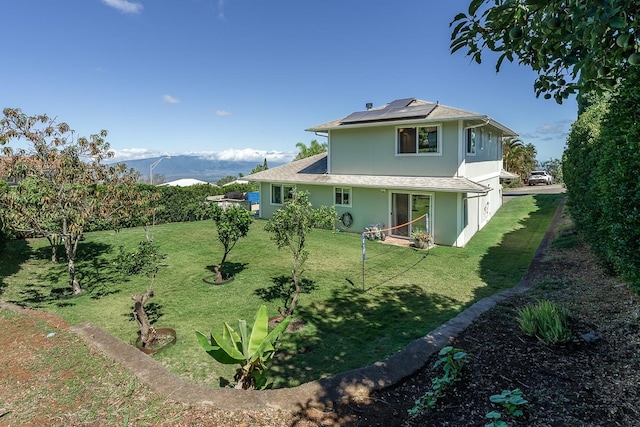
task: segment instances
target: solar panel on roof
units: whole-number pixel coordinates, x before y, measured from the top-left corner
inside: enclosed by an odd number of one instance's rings
[[[404,99],[396,100],[387,105],[385,108],[358,112],[353,113],[341,120],[341,124],[348,124],[399,119],[418,118],[428,116],[438,104],[429,103],[410,107],[409,104],[415,100],[414,98],[406,98]]]
[[[415,101],[415,98],[404,98],[402,99],[394,100],[385,107],[385,109],[403,107],[407,107],[411,102]]]

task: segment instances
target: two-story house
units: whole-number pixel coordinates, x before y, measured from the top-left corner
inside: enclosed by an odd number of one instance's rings
[[[348,231],[361,233],[364,227],[377,223],[384,224],[393,236],[408,239],[415,228],[425,229],[431,233],[436,244],[462,247],[485,225],[502,204],[500,177],[502,169],[502,138],[518,135],[488,116],[413,98],[398,99],[377,109],[367,103],[367,110],[356,112],[340,119],[306,129],[328,139],[327,152],[254,174],[244,178],[260,184],[260,216],[267,219],[286,201],[292,188],[309,191],[311,204],[335,206]]]

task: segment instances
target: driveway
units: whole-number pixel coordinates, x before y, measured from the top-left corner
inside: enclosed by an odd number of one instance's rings
[[[502,188],[503,202],[505,202],[519,196],[527,195],[532,194],[556,194],[565,193],[566,189],[560,184],[555,184],[551,185],[542,185],[526,186],[514,188]]]

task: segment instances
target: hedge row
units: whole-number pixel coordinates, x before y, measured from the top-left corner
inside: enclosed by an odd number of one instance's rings
[[[233,192],[239,192],[244,193],[256,190],[256,186],[248,184],[238,184],[222,187],[206,184],[187,187],[165,186],[154,186],[146,184],[138,184],[138,190],[142,192],[156,193],[158,197],[153,203],[153,215],[142,217],[135,217],[121,226],[125,228],[147,225],[153,223],[157,224],[177,222],[184,222],[211,219],[211,214],[205,201],[208,196],[223,195]],[[112,227],[108,221],[94,221],[84,228],[86,232],[106,230]],[[0,229],[0,252],[2,252],[3,241],[9,238],[31,237],[20,233],[14,236],[9,236]]]
[[[640,69],[631,66],[630,72],[612,93],[609,100],[601,100],[588,107],[573,125],[568,139],[563,162],[570,209],[578,229],[590,244],[593,251],[614,271],[640,291],[640,115]]]

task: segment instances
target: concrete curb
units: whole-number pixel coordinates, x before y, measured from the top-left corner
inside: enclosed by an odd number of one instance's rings
[[[171,373],[159,363],[133,346],[117,339],[88,322],[69,327],[89,344],[134,373],[140,381],[165,398],[186,403],[206,404],[224,410],[254,410],[260,407],[288,410],[293,410],[310,407],[326,408],[343,399],[368,396],[373,391],[392,386],[422,368],[430,356],[449,343],[476,319],[499,302],[530,289],[532,282],[532,272],[553,239],[557,222],[561,218],[565,202],[563,200],[558,207],[550,225],[528,269],[520,283],[515,287],[482,299],[427,335],[408,344],[402,351],[372,365],[338,374],[328,378],[310,382],[294,388],[257,391],[247,391],[231,389],[217,389],[188,382]]]

